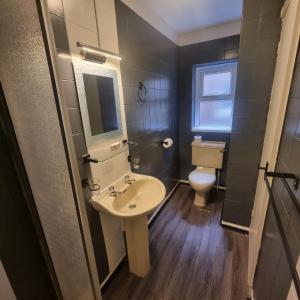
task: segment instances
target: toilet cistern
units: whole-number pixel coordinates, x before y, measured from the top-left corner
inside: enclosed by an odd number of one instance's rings
[[[202,207],[206,206],[207,202],[208,193],[212,188],[216,180],[216,169],[221,169],[223,161],[223,155],[225,147],[225,142],[211,141],[203,141],[200,139],[196,139],[191,143],[192,149],[192,164],[197,167],[189,174],[189,181],[192,188],[195,192],[194,204],[197,206]]]

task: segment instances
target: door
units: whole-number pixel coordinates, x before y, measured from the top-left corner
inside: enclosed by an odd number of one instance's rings
[[[265,165],[267,161],[270,163],[269,168],[271,171],[275,167],[280,140],[285,114],[288,98],[298,45],[300,32],[300,0],[286,0],[281,11],[282,25],[282,29],[281,36],[278,48],[276,66],[272,90],[264,142],[261,160],[261,166]],[[248,285],[252,286],[260,247],[261,239],[269,196],[265,184],[263,177],[263,170],[258,175],[258,180],[249,233],[249,247],[248,270]]]
[[[45,299],[54,300],[60,298],[60,293],[58,285],[51,261],[35,209],[30,188],[20,154],[4,96],[0,81],[0,200],[0,298],[3,299]]]

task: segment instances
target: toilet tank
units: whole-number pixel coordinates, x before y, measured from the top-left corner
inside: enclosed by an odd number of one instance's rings
[[[192,164],[196,166],[210,168],[220,169],[222,168],[223,156],[225,146],[225,142],[211,141],[198,141],[194,140],[191,144],[192,148]]]

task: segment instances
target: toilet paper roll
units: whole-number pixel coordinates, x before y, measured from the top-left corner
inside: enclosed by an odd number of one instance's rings
[[[168,148],[172,146],[173,144],[173,140],[171,138],[167,138],[162,141],[162,146],[167,149]]]

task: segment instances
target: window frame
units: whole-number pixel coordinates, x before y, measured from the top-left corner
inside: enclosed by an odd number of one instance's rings
[[[230,60],[230,61],[211,64],[205,64],[197,65],[193,66],[193,75],[192,114],[192,121],[191,128],[192,132],[202,132],[231,133],[232,127],[232,118],[234,105],[235,95],[236,82],[237,70],[237,60]],[[222,101],[232,101],[231,120],[231,124],[230,129],[207,129],[201,128],[200,125],[196,125],[197,117],[200,113],[200,102],[206,102],[215,101],[213,102]],[[203,96],[203,92],[204,88],[203,86],[204,82],[204,76],[209,74],[224,73],[230,71],[232,77],[231,80],[230,94]]]

